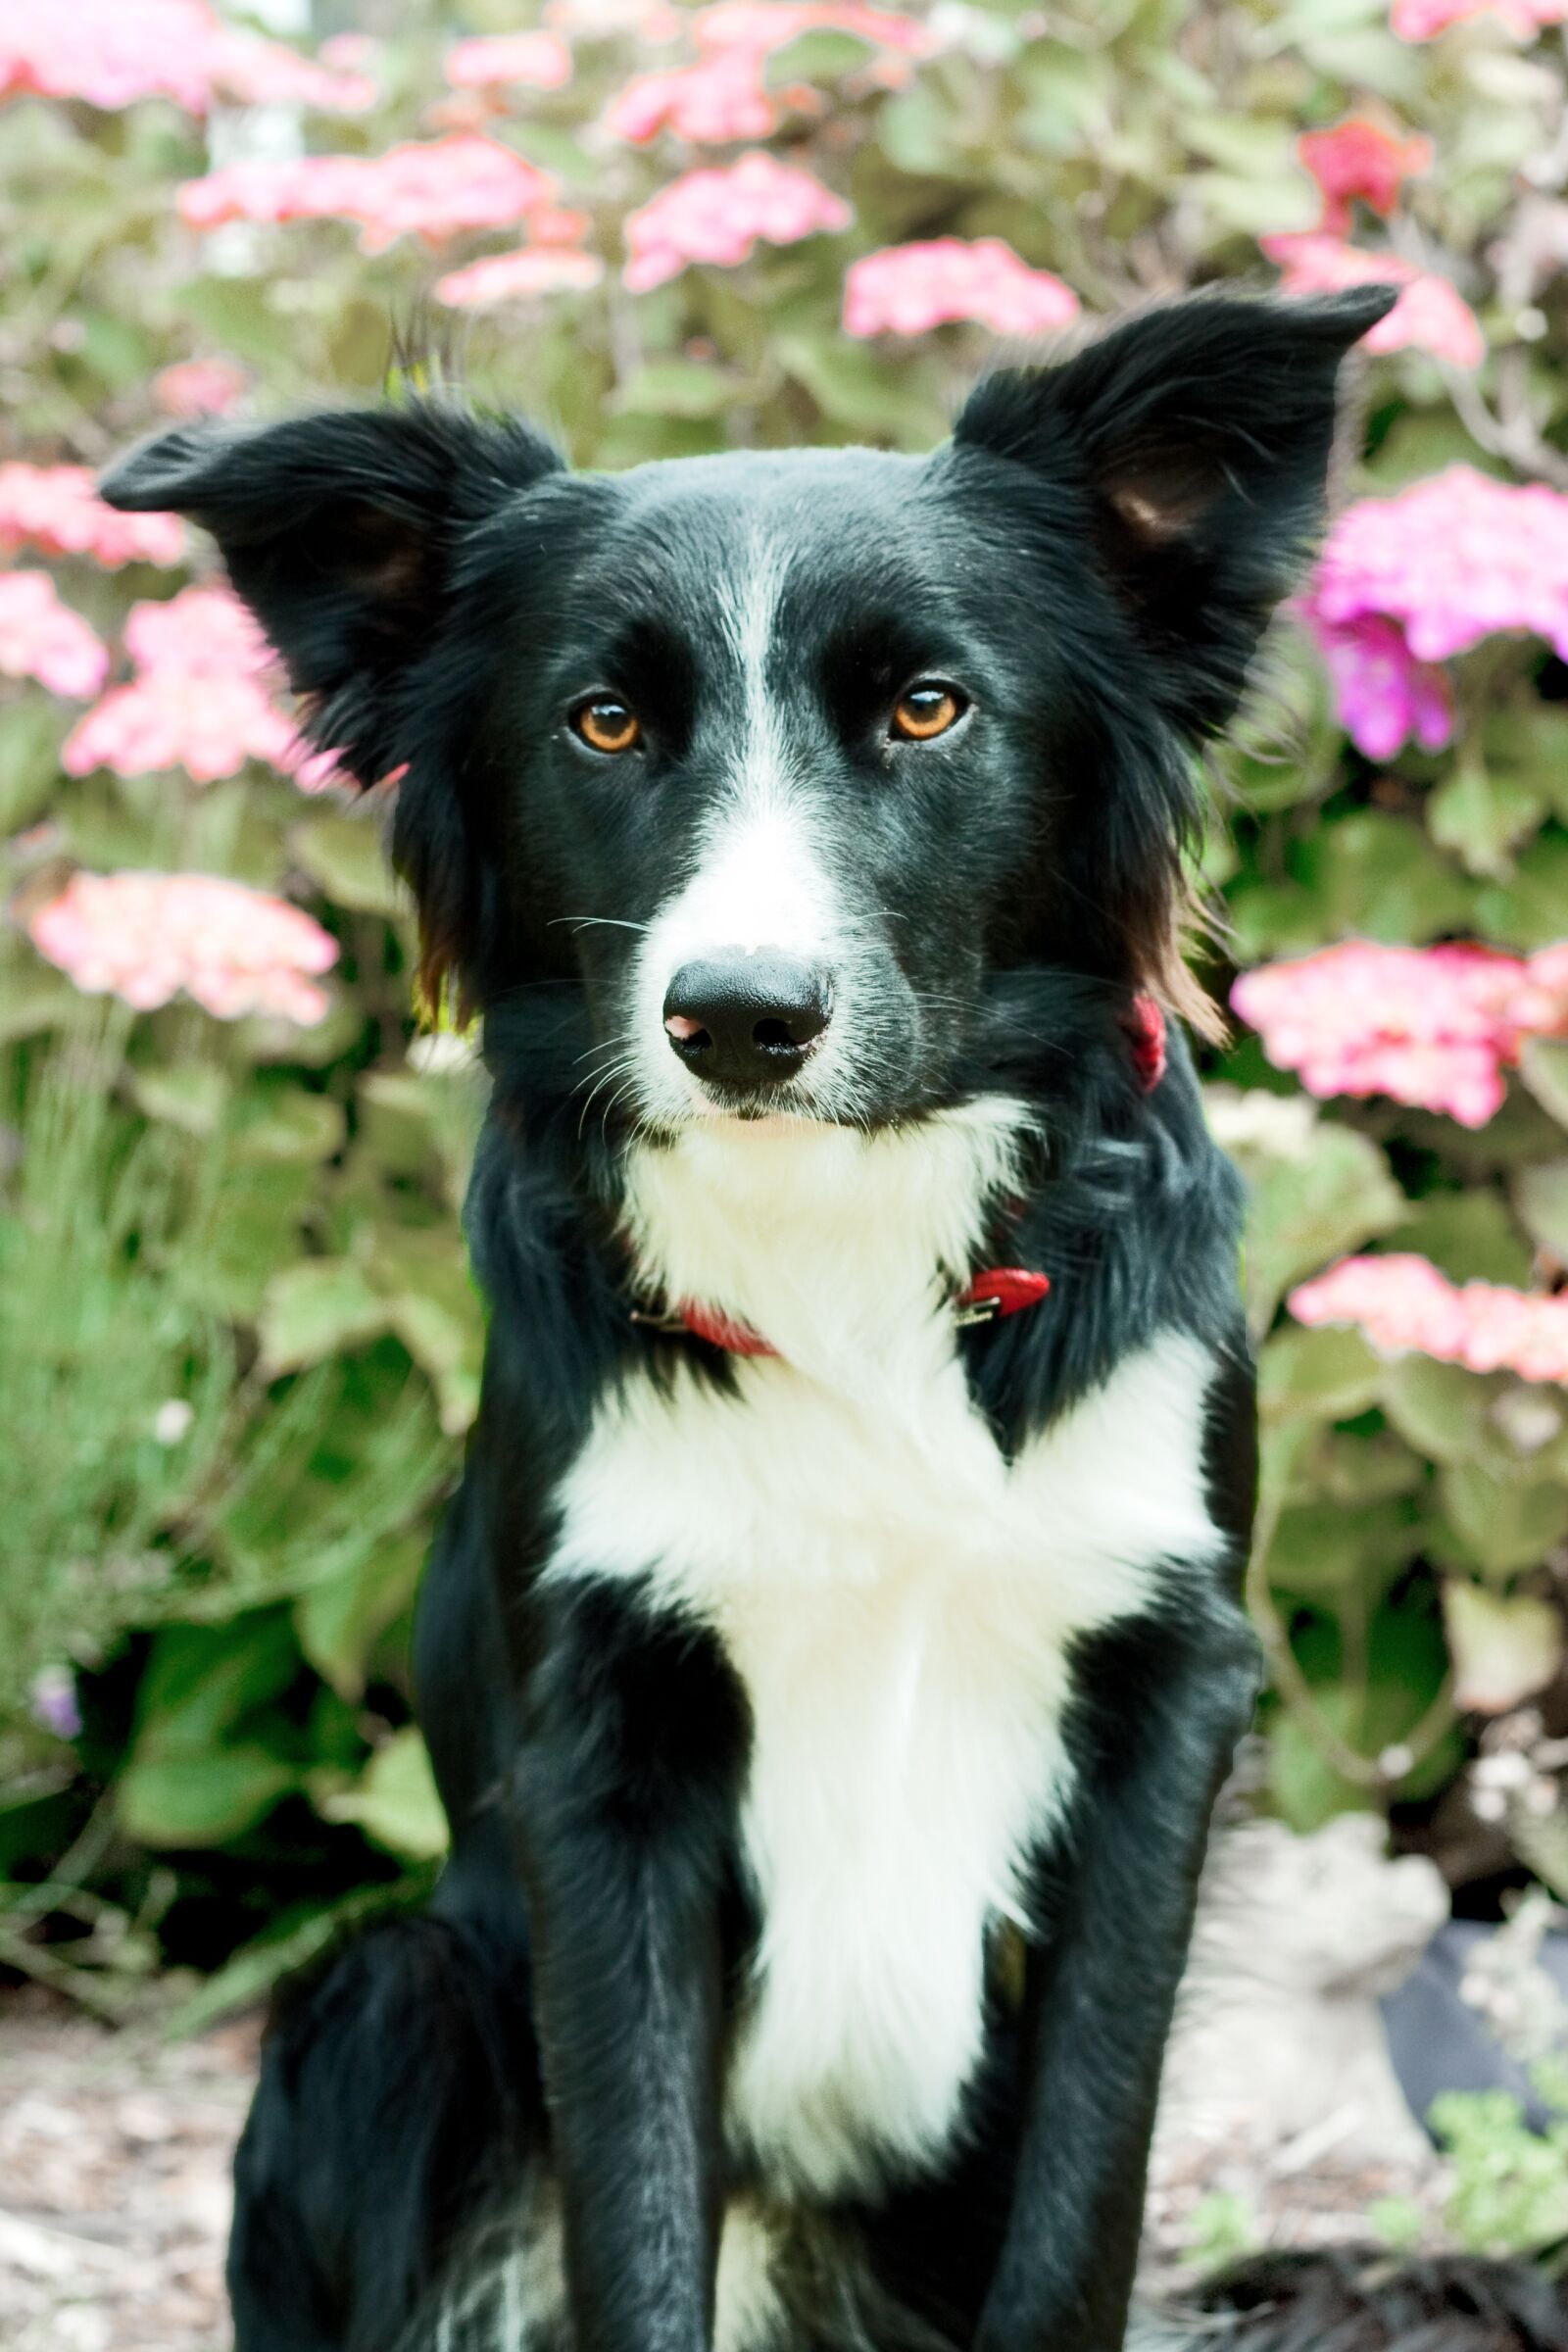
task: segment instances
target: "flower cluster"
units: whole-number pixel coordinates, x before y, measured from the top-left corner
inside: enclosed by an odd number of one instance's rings
[[[436,141],[405,143],[377,157],[315,156],[236,164],[183,184],[177,197],[181,216],[194,229],[209,230],[235,219],[270,223],[305,218],[343,218],[360,223],[364,251],[378,253],[409,232],[436,241],[462,231],[515,223],[553,196],[554,181],[511,148],[475,133],[459,133]]]
[[[1542,485],[1511,486],[1458,464],[1389,498],[1364,500],[1348,509],[1331,532],[1309,593],[1310,612],[1333,626],[1356,622],[1369,613],[1387,614],[1399,622],[1411,652],[1420,662],[1440,662],[1501,630],[1524,629],[1546,639],[1561,658],[1568,659],[1568,496]]]
[[[1392,29],[1400,37],[1413,42],[1429,40],[1456,22],[1492,11],[1521,39],[1547,25],[1568,22],[1568,0],[1394,0],[1391,18]]]
[[[77,872],[60,894],[33,912],[27,927],[36,948],[87,994],[114,993],[138,1010],[156,1009],[183,991],[215,1016],[230,1020],[255,1011],[277,1015],[308,1027],[320,1019],[328,1006],[325,993],[313,983],[336,961],[337,945],[314,918],[281,899],[224,879],[204,875],[130,871],[108,875]]]
[[[18,461],[0,465],[0,548],[11,550],[25,542],[50,555],[88,555],[111,568],[135,560],[170,566],[182,560],[185,532],[178,516],[172,514],[119,514],[97,497],[93,477],[88,468],[71,466],[37,466]]]
[[[447,306],[477,308],[510,301],[533,300],[555,291],[587,289],[599,282],[605,269],[602,260],[572,245],[545,244],[483,258],[439,279],[434,290],[437,299]]]
[[[12,677],[32,677],[60,696],[88,699],[101,689],[109,667],[109,654],[84,618],[61,601],[50,577],[40,570],[19,570],[0,573],[0,671]]]
[[[1379,355],[1416,347],[1466,370],[1479,367],[1486,354],[1485,338],[1473,312],[1447,279],[1389,253],[1370,253],[1342,241],[1338,234],[1322,231],[1270,233],[1259,240],[1262,251],[1282,271],[1281,291],[1291,296],[1333,292],[1363,283],[1386,283],[1402,288],[1395,307],[1364,338],[1364,349]]]
[[[225,24],[206,0],[77,0],[70,10],[51,10],[34,0],[0,0],[0,96],[32,93],[85,102],[104,110],[120,110],[143,98],[164,97],[196,114],[204,113],[217,95],[250,103],[284,101],[323,111],[361,113],[374,102],[375,85],[361,74],[315,63],[281,44]]]
[[[907,74],[909,59],[928,53],[936,44],[930,30],[912,17],[847,0],[722,0],[696,13],[690,22],[704,55],[694,64],[636,76],[617,96],[604,116],[604,126],[612,136],[643,144],[664,130],[690,143],[717,145],[769,136],[786,107],[811,103],[811,93],[803,89],[771,90],[766,80],[767,58],[805,34],[824,29],[850,33],[866,42],[874,52],[873,74],[883,83],[896,83]]]
[[[538,30],[460,39],[447,53],[444,62],[445,78],[454,88],[487,88],[498,84],[524,85],[551,90],[564,86],[571,79],[574,65],[568,44],[555,32]]]
[[[1456,1285],[1424,1258],[1409,1252],[1349,1257],[1290,1294],[1289,1307],[1298,1320],[1306,1325],[1345,1324],[1359,1328],[1382,1353],[1412,1350],[1481,1372],[1508,1369],[1527,1381],[1568,1382],[1568,1295],[1532,1295],[1479,1280]]]
[[[864,338],[884,331],[913,336],[948,320],[974,319],[1000,334],[1026,336],[1057,329],[1077,316],[1079,299],[1064,282],[1048,270],[1031,269],[1005,240],[992,236],[973,240],[946,237],[878,251],[852,263],[846,277],[843,321],[847,333]]]
[[[805,170],[782,164],[762,150],[751,150],[728,167],[698,170],[682,175],[626,218],[624,228],[628,254],[623,280],[632,291],[646,291],[679,274],[691,263],[733,266],[746,261],[760,238],[779,245],[794,242],[817,232],[843,230],[853,218],[849,205]]]
[[[1551,948],[1526,960],[1475,947],[1447,946],[1417,949],[1351,941],[1304,957],[1255,969],[1237,980],[1231,1000],[1237,1013],[1257,1030],[1275,1066],[1298,1071],[1304,1088],[1317,1097],[1384,1095],[1412,1105],[1446,1113],[1468,1128],[1482,1127],[1502,1103],[1504,1068],[1516,1062],[1526,1036],[1568,1031],[1568,947]]]
[[[1329,130],[1304,133],[1298,143],[1298,153],[1323,193],[1322,228],[1344,231],[1350,225],[1352,201],[1359,200],[1385,219],[1394,211],[1403,179],[1425,173],[1433,160],[1432,140],[1420,135],[1403,140],[1366,118],[1350,117]]]
[[[227,413],[243,397],[249,382],[244,370],[229,360],[197,359],[176,363],[161,370],[152,384],[154,402],[164,414],[181,419]]]
[[[1445,671],[1414,657],[1398,624],[1386,616],[1368,613],[1349,623],[1330,624],[1307,604],[1300,611],[1328,667],[1341,722],[1357,749],[1369,760],[1384,761],[1394,757],[1412,737],[1427,751],[1442,750],[1453,736],[1453,709]]]
[[[78,777],[102,766],[128,777],[181,766],[199,783],[235,774],[249,759],[261,760],[293,776],[302,789],[315,790],[336,778],[334,761],[304,745],[292,720],[270,698],[272,657],[265,638],[243,606],[224,589],[191,587],[167,602],[135,605],[125,622],[124,641],[138,674],[131,682],[111,689],[69,735],[61,755],[65,773]]]

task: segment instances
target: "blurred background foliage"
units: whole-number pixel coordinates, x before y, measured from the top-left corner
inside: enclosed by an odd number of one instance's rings
[[[258,763],[205,785],[180,772],[62,774],[60,749],[77,712],[26,679],[0,694],[0,1963],[119,2015],[158,1970],[185,1970],[186,2015],[246,1996],[343,1918],[420,1891],[443,1838],[408,1697],[409,1618],[423,1548],[473,1409],[483,1328],[457,1224],[480,1084],[456,1040],[416,1040],[410,1014],[411,915],[380,864],[380,809],[315,795]],[[1091,316],[1215,277],[1272,282],[1258,237],[1312,228],[1320,206],[1297,140],[1355,111],[1432,141],[1432,161],[1369,239],[1456,284],[1487,331],[1489,358],[1472,372],[1412,347],[1374,361],[1350,494],[1388,493],[1460,459],[1513,479],[1568,483],[1568,144],[1561,37],[1481,11],[1426,42],[1399,37],[1384,0],[1083,0],[918,11],[930,51],[898,67],[857,32],[811,24],[766,59],[774,152],[849,199],[852,224],[628,293],[620,275],[625,217],[674,178],[739,149],[611,137],[602,118],[634,76],[691,59],[686,11],[579,0],[541,13],[491,0],[327,0],[280,13],[293,39],[368,35],[375,103],[361,114],[14,94],[0,119],[0,456],[95,466],[163,416],[162,370],[190,360],[232,363],[248,416],[381,389],[390,336],[448,271],[517,240],[493,230],[366,252],[340,219],[187,227],[175,190],[219,166],[480,129],[553,176],[604,276],[477,317],[465,363],[478,392],[543,419],[584,466],[808,440],[929,447],[991,346],[976,326],[851,339],[840,318],[852,260],[913,239],[997,236],[1066,282]],[[1568,1897],[1561,1608],[1568,1541],[1568,1420],[1560,1389],[1373,1350],[1353,1331],[1298,1328],[1281,1306],[1291,1285],[1369,1242],[1421,1252],[1452,1277],[1552,1287],[1568,1254],[1568,1045],[1534,1045],[1501,1111],[1477,1132],[1384,1100],[1316,1106],[1244,1034],[1209,1061],[1215,1123],[1251,1182],[1249,1276],[1267,1421],[1264,1531],[1251,1590],[1272,1661],[1259,1797],[1303,1829],[1349,1805],[1387,1808],[1400,1841],[1438,1855],[1463,1907],[1484,1916],[1532,1873]],[[1239,750],[1225,756],[1206,869],[1229,916],[1206,977],[1223,997],[1235,969],[1355,935],[1411,945],[1469,936],[1524,953],[1568,932],[1568,669],[1538,638],[1497,636],[1452,664],[1454,744],[1372,762],[1346,739],[1316,652],[1286,630]],[[83,995],[26,937],[30,912],[72,867],[199,870],[291,897],[325,925],[340,952],[318,1025]],[[456,39],[547,25],[570,42],[572,74],[561,87],[450,88],[443,64]],[[55,559],[61,595],[113,642],[129,608],[212,573],[197,543],[184,569]]]

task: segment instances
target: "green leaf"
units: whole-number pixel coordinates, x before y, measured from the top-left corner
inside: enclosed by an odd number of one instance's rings
[[[1326,1502],[1293,1507],[1281,1513],[1267,1556],[1266,1570],[1270,1587],[1296,1597],[1328,1600],[1349,1590],[1376,1591],[1389,1585],[1420,1545],[1421,1527],[1404,1498],[1396,1496],[1348,1510]]]
[[[1543,795],[1519,777],[1485,769],[1478,760],[1467,760],[1430,796],[1428,807],[1428,829],[1437,844],[1454,853],[1468,871],[1478,876],[1505,880],[1513,871],[1513,852],[1519,842],[1539,829],[1546,810]]]
[[[1384,809],[1359,809],[1321,829],[1298,853],[1299,873],[1314,895],[1313,914],[1319,939],[1326,941],[1356,935],[1394,944],[1420,944],[1467,927],[1471,913],[1471,889],[1414,824]]]
[[[1409,1443],[1435,1461],[1453,1464],[1484,1459],[1492,1451],[1489,1413],[1501,1383],[1462,1367],[1411,1352],[1385,1366],[1381,1382],[1381,1400],[1391,1422]]]
[[[299,1784],[299,1771],[261,1745],[239,1743],[199,1752],[132,1757],[117,1784],[120,1820],[126,1833],[137,1841],[158,1848],[198,1848],[223,1844],[249,1829]]]
[[[1532,1483],[1517,1476],[1496,1475],[1473,1462],[1446,1464],[1440,1473],[1440,1490],[1446,1520],[1475,1561],[1490,1576],[1505,1576],[1538,1566],[1568,1535],[1568,1489],[1558,1480]]]
[[[1462,1709],[1491,1714],[1505,1713],[1549,1685],[1558,1673],[1563,1651],[1562,1614],[1548,1599],[1528,1593],[1496,1593],[1464,1578],[1448,1577],[1443,1587],[1446,1630],[1455,1668],[1455,1701]]]
[[[1526,954],[1561,941],[1568,899],[1568,839],[1544,833],[1520,856],[1512,879],[1506,883],[1485,885],[1475,897],[1475,926],[1486,941]]]
[[[1288,1327],[1267,1339],[1259,1359],[1259,1401],[1262,1414],[1276,1421],[1299,1416],[1326,1421],[1353,1418],[1377,1400],[1388,1368],[1358,1331]]]
[[[1516,1212],[1534,1243],[1568,1263],[1568,1157],[1525,1165],[1516,1170],[1511,1181],[1511,1196]],[[1568,1086],[1568,1070],[1563,1081]]]
[[[318,1258],[287,1267],[270,1280],[263,1301],[260,1324],[264,1362],[271,1375],[313,1364],[388,1328],[389,1301],[372,1286],[364,1268],[349,1260]]]
[[[798,83],[836,81],[862,71],[875,54],[870,42],[856,34],[836,29],[824,29],[806,32],[768,55],[763,74],[766,86],[773,91],[786,90]]]
[[[364,1695],[368,1668],[379,1638],[412,1601],[417,1584],[426,1546],[422,1528],[386,1539],[346,1572],[314,1584],[294,1604],[294,1622],[303,1654],[342,1699],[357,1701]]]
[[[1489,1188],[1464,1192],[1447,1190],[1432,1195],[1415,1206],[1387,1237],[1391,1249],[1421,1253],[1456,1282],[1480,1280],[1517,1287],[1529,1282],[1533,1255],[1510,1215],[1508,1205],[1497,1192]]]
[[[23,830],[45,813],[61,786],[59,755],[65,729],[61,708],[40,693],[29,693],[0,708],[0,840]]]
[[[238,1102],[228,1131],[227,1152],[231,1164],[291,1162],[311,1167],[337,1153],[343,1147],[345,1124],[342,1106],[330,1097],[296,1086],[254,1086]]]
[[[320,1809],[329,1821],[356,1823],[371,1840],[393,1852],[420,1861],[443,1854],[449,1842],[448,1823],[436,1789],[423,1740],[412,1726],[397,1733],[376,1750],[360,1781],[351,1788],[323,1797]]]
[[[1250,1152],[1240,1154],[1248,1186],[1247,1288],[1254,1328],[1266,1329],[1284,1293],[1297,1280],[1400,1223],[1406,1206],[1375,1144],[1355,1131],[1323,1119],[1312,1128],[1307,1148],[1297,1155]]]
[[[906,351],[891,361],[865,345],[797,333],[778,336],[775,347],[779,364],[808,390],[826,419],[858,435],[888,440],[897,448],[922,448],[941,437],[948,421],[940,406],[923,391],[926,372]]]
[[[650,361],[639,368],[615,394],[610,405],[613,414],[639,413],[687,418],[710,418],[730,412],[745,392],[744,380],[722,368],[680,359]]]
[[[1520,1067],[1525,1083],[1538,1102],[1562,1125],[1568,1126],[1568,1042],[1535,1038],[1527,1041],[1521,1054]]]
[[[291,826],[288,837],[291,855],[333,903],[348,908],[390,916],[408,911],[409,898],[388,867],[380,826],[371,818],[328,810]]]
[[[131,1091],[138,1106],[149,1118],[169,1124],[194,1136],[207,1137],[219,1132],[229,1092],[229,1081],[224,1070],[195,1062],[182,1066],[149,1067],[130,1072]]]

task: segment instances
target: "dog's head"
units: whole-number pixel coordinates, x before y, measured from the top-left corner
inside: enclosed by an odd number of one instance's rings
[[[1370,288],[1305,305],[1206,296],[1134,318],[1059,366],[991,374],[970,398],[952,440],[926,459],[844,449],[735,455],[648,465],[617,476],[573,474],[529,428],[438,407],[319,415],[258,429],[180,427],[128,456],[104,483],[112,505],[182,511],[208,528],[309,705],[311,732],[367,785],[401,768],[393,852],[418,899],[429,976],[449,973],[477,1007],[541,978],[583,982],[596,1044],[590,1081],[658,1129],[717,1112],[876,1123],[963,1096],[988,973],[1045,962],[1195,1008],[1179,955],[1184,852],[1196,817],[1194,750],[1233,712],[1260,631],[1294,579],[1321,518],[1340,361],[1394,297]]]

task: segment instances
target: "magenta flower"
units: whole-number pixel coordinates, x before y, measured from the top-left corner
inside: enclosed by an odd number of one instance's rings
[[[1392,29],[1400,37],[1413,42],[1429,40],[1454,23],[1493,10],[1517,37],[1526,38],[1544,26],[1568,21],[1568,0],[1394,0],[1391,18]]]
[[[675,276],[693,262],[734,267],[748,259],[759,239],[785,245],[818,232],[843,230],[853,218],[849,205],[804,170],[779,163],[764,151],[752,150],[727,167],[692,171],[669,184],[643,207],[627,216],[624,225],[628,254],[623,280],[632,291],[646,291]]]
[[[1331,675],[1339,717],[1351,740],[1367,759],[1383,761],[1393,758],[1412,736],[1428,751],[1441,750],[1452,738],[1453,711],[1446,674],[1439,667],[1415,660],[1397,622],[1372,613],[1349,623],[1330,624],[1307,605],[1301,608],[1302,616],[1319,647]]]
[[[1528,1294],[1478,1280],[1456,1285],[1424,1258],[1411,1252],[1348,1257],[1289,1295],[1290,1312],[1305,1326],[1336,1324],[1359,1328],[1374,1347],[1387,1355],[1414,1351],[1483,1372],[1508,1369],[1527,1381],[1568,1382],[1568,1295]]]
[[[143,98],[162,97],[201,115],[218,95],[248,103],[281,101],[340,113],[361,112],[374,102],[375,86],[360,73],[347,73],[306,59],[283,44],[226,25],[206,0],[75,0],[70,9],[52,9],[37,0],[0,0],[0,97],[33,92],[118,111]]]
[[[109,654],[85,619],[62,602],[49,575],[35,569],[0,573],[0,671],[15,678],[32,677],[57,695],[74,699],[88,699],[101,689],[109,667]]]
[[[1525,630],[1544,638],[1568,660],[1568,496],[1538,484],[1514,487],[1458,464],[1389,498],[1364,500],[1350,507],[1332,529],[1307,600],[1312,614],[1334,627],[1354,622],[1373,612],[1399,620],[1412,654],[1421,662],[1440,662],[1501,630]]]
[[[218,1018],[232,1019],[254,1012],[272,1014],[311,1027],[327,1010],[327,997],[314,981],[336,961],[337,945],[312,917],[279,898],[215,876],[132,871],[106,875],[77,872],[58,896],[33,912],[27,926],[35,946],[86,994],[113,993],[139,1011],[159,1008],[182,991]]]
[[[469,37],[459,41],[446,54],[443,68],[448,84],[458,88],[485,88],[500,84],[524,85],[547,89],[563,87],[572,78],[573,61],[568,44],[556,33],[548,31],[526,31],[515,33]]]
[[[947,237],[879,250],[853,263],[846,275],[843,321],[846,332],[861,338],[884,332],[914,336],[948,320],[973,319],[1001,334],[1030,335],[1060,328],[1079,313],[1078,296],[1051,271],[1031,268],[1004,239],[993,237],[971,240]]]
[[[605,272],[602,260],[573,246],[546,244],[484,258],[440,278],[434,289],[437,300],[451,307],[483,307],[510,301],[537,299],[556,290],[585,290],[597,284]]]
[[[9,550],[27,542],[46,554],[85,554],[111,568],[135,560],[169,566],[182,561],[185,534],[179,517],[172,514],[121,514],[98,499],[89,469],[72,466],[37,466],[18,461],[0,465],[0,549]]]
[[[1486,356],[1485,338],[1473,312],[1447,280],[1389,253],[1374,254],[1347,244],[1336,234],[1320,231],[1272,233],[1259,238],[1261,250],[1282,270],[1281,291],[1291,296],[1330,292],[1364,283],[1399,284],[1403,289],[1393,310],[1363,339],[1365,349],[1379,356],[1405,348],[1421,348],[1454,366],[1469,369],[1478,367]]]
[[[1306,1090],[1317,1097],[1378,1095],[1451,1116],[1470,1129],[1485,1125],[1503,1102],[1503,1070],[1515,1063],[1526,1036],[1568,1032],[1568,953],[1557,947],[1524,960],[1471,945],[1408,949],[1353,940],[1307,956],[1254,969],[1237,980],[1230,999],[1237,1013],[1258,1032],[1271,1062],[1297,1072]]]
[[[491,139],[466,131],[434,141],[406,143],[372,159],[345,156],[314,156],[238,164],[182,184],[177,195],[180,214],[190,227],[206,231],[235,219],[271,223],[305,218],[343,218],[360,223],[362,249],[376,254],[410,232],[435,242],[462,231],[507,225],[522,220],[554,194],[554,181],[513,150]]]

